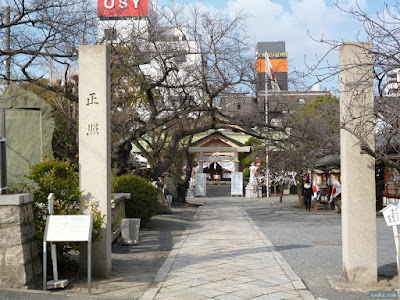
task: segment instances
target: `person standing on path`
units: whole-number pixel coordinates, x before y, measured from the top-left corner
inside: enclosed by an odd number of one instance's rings
[[[305,210],[308,211],[306,210],[310,211],[311,205],[311,197],[313,193],[313,191],[309,181],[309,179],[306,179],[303,190],[303,196],[306,208]]]

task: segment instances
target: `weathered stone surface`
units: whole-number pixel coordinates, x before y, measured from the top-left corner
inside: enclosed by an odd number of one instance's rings
[[[18,206],[10,206],[8,207],[4,207],[0,209],[0,219],[1,224],[19,223],[19,210]]]
[[[22,247],[23,257],[25,264],[30,263],[31,263],[32,259],[32,254],[30,242],[28,243],[25,242],[24,246],[23,244]]]
[[[37,242],[35,238],[36,232],[32,214],[32,203],[24,201],[27,199],[32,199],[31,195],[27,196],[16,195],[12,200],[12,195],[8,195],[10,199],[8,199],[16,205],[0,205],[0,286],[13,287],[19,287],[28,286],[36,284],[41,274],[41,265],[38,251]]]
[[[23,251],[21,246],[14,246],[7,249],[5,257],[5,265],[9,267],[12,266],[19,266],[24,264],[24,259],[23,261],[24,256],[23,255]]]
[[[84,45],[79,48],[79,125],[79,178],[80,190],[84,191],[83,196],[86,201],[98,204],[98,208],[105,217],[101,231],[102,239],[91,246],[97,251],[93,251],[92,260],[97,263],[92,264],[92,273],[107,276],[111,273],[111,205],[110,201],[111,197],[111,122],[110,107],[111,103],[110,88],[110,53],[106,45],[100,45],[90,46]],[[80,258],[81,266],[84,266],[86,260],[82,252]]]
[[[29,203],[33,201],[33,195],[28,193],[24,193],[20,194],[6,194],[0,195],[0,206],[18,206],[20,205]]]
[[[4,285],[6,274],[4,264],[2,264],[2,268],[0,268],[0,286]]]
[[[31,240],[35,237],[36,233],[36,228],[30,224],[30,225],[26,223],[25,225],[21,227],[21,231],[23,240],[27,241],[28,239],[29,241]]]
[[[39,255],[37,241],[35,240],[36,241],[32,241],[30,244],[31,251],[33,259],[34,258],[39,257]]]
[[[5,274],[3,278],[3,286],[14,287],[21,287],[25,285],[26,285],[26,281],[25,268],[24,266],[18,266],[16,267],[6,267],[5,270]]]
[[[20,229],[19,231],[19,226],[14,226],[10,227],[6,227],[0,228],[0,245],[4,245],[13,246],[20,245],[22,241],[21,236]]]
[[[5,264],[4,260],[5,254],[5,249],[1,248],[0,249],[0,266],[4,265]]]
[[[41,278],[42,270],[42,265],[40,260],[38,256],[37,256],[33,263],[33,272],[36,277],[39,277],[39,279]]]
[[[28,215],[27,222],[29,223],[33,223],[34,225],[34,218],[32,205],[27,205],[27,217]]]
[[[341,206],[342,214],[342,232],[343,272],[344,278],[350,282],[368,284],[377,282],[377,245],[376,222],[375,175],[375,158],[361,153],[359,140],[350,132],[355,132],[364,138],[364,142],[368,142],[371,149],[375,149],[374,140],[374,117],[373,72],[372,43],[343,43],[340,49],[339,55],[340,65],[340,111],[341,125],[347,129],[340,129],[340,141],[342,196]]]
[[[178,193],[176,185],[177,184],[176,182],[172,176],[168,175],[169,176],[165,176],[164,181],[164,188],[167,193],[173,196],[173,200],[179,199],[178,198]]]
[[[30,169],[29,165],[42,161],[42,157],[52,157],[52,148],[51,144],[54,128],[54,119],[52,106],[43,99],[31,92],[23,89],[17,85],[12,84],[6,88],[0,99],[0,105],[6,109],[7,155],[7,181],[9,186],[23,182],[27,182],[29,180],[24,176],[30,173]]]

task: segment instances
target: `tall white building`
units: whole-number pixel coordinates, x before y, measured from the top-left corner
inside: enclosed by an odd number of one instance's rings
[[[197,77],[201,78],[199,72],[201,63],[200,45],[191,39],[188,29],[184,27],[174,27],[158,20],[155,12],[156,2],[151,0],[98,0],[98,14],[99,18],[98,29],[98,39],[99,43],[109,42],[134,44],[140,54],[141,63],[140,68],[145,75],[155,79],[162,75],[165,68],[165,62],[175,69],[165,79],[165,84],[175,85],[180,88],[159,89],[161,95],[168,105],[179,105],[179,98],[181,97],[183,86],[185,97],[189,94],[195,103],[202,98],[197,85]]]
[[[389,72],[385,75],[385,85],[384,92],[385,96],[390,97],[396,97],[400,96],[400,69],[396,69]]]

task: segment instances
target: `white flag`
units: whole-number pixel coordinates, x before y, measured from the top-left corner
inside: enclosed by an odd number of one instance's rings
[[[272,91],[273,90],[280,90],[279,86],[277,83],[274,70],[271,63],[267,52],[265,52],[265,65],[266,71],[265,69],[266,80],[270,80],[271,82]]]
[[[333,184],[332,191],[330,198],[330,202],[332,202],[333,198],[334,198],[340,194],[341,194],[341,185],[340,183],[336,178]]]

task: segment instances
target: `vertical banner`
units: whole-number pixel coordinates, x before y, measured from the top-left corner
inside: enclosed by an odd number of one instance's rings
[[[206,174],[204,173],[196,173],[195,182],[195,196],[206,196]]]
[[[231,175],[231,196],[237,195],[239,196],[243,196],[243,176],[242,172],[232,172]]]

